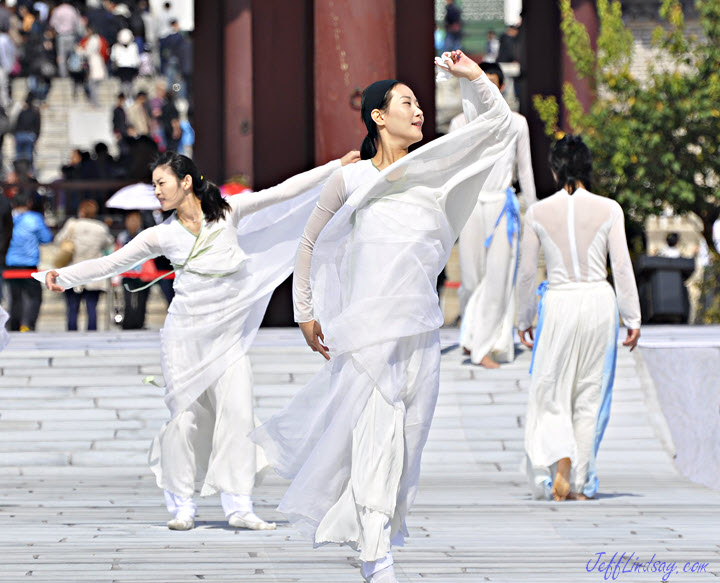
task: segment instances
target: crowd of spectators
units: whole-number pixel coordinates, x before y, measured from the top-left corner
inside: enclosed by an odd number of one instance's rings
[[[99,107],[98,87],[111,76],[119,78],[122,93],[126,96],[120,107],[131,106],[125,115],[125,126],[119,116],[114,125],[119,140],[127,136],[150,136],[159,141],[160,148],[179,146],[181,139],[180,119],[172,117],[173,104],[157,89],[153,98],[160,100],[161,114],[154,113],[148,106],[147,119],[143,120],[143,108],[136,106],[135,80],[139,77],[150,78],[161,75],[168,80],[171,95],[189,100],[192,68],[191,45],[186,33],[181,30],[171,1],[165,2],[159,11],[152,12],[146,0],[13,0],[0,0],[0,153],[5,134],[15,134],[17,148],[15,157],[29,160],[32,167],[35,144],[40,134],[40,112],[56,78],[70,78],[73,82],[73,95],[76,100],[83,91],[90,106]],[[10,82],[15,77],[27,78],[28,97],[22,102],[13,103]]]

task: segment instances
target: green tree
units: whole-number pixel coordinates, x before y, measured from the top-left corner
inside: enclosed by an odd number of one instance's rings
[[[630,220],[640,223],[650,214],[659,214],[667,204],[676,214],[695,213],[703,220],[705,238],[712,249],[712,224],[720,215],[720,0],[696,0],[696,6],[702,33],[698,36],[687,34],[682,8],[678,0],[663,0],[659,14],[665,22],[654,31],[653,42],[658,58],[648,66],[645,79],[638,79],[631,71],[634,44],[632,34],[623,24],[620,2],[616,0],[596,0],[600,28],[596,52],[592,49],[587,29],[575,19],[570,0],[560,0],[563,38],[579,77],[588,80],[596,90],[596,99],[588,111],[584,111],[571,84],[563,86],[562,102],[571,132],[582,134],[593,152],[595,177],[594,189],[615,198],[625,209]],[[555,97],[533,97],[534,105],[545,125],[548,136],[555,138],[562,134],[559,129],[559,106]]]

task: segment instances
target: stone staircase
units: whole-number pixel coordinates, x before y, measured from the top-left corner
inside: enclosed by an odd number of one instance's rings
[[[36,145],[35,156],[36,176],[40,182],[49,182],[60,177],[60,167],[68,162],[70,151],[75,148],[91,150],[97,142],[103,141],[109,146],[111,153],[116,154],[116,146],[112,131],[112,113],[120,87],[119,81],[113,77],[101,82],[98,89],[99,107],[93,107],[88,101],[82,88],[74,94],[72,79],[55,78],[52,82],[45,104],[41,105],[42,126],[41,133]],[[27,94],[27,80],[23,78],[13,79],[11,87],[13,104],[22,104]],[[13,135],[7,135],[3,146],[3,158],[6,169],[11,168],[15,155],[15,145]],[[156,78],[140,78],[135,82],[134,93],[142,89],[150,93]]]

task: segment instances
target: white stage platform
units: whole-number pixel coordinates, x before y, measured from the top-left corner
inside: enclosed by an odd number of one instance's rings
[[[643,347],[635,353],[620,351],[611,420],[599,456],[600,496],[587,503],[532,502],[521,470],[524,414],[527,400],[529,353],[523,350],[514,363],[492,372],[469,365],[456,348],[457,329],[444,330],[441,393],[425,457],[419,495],[410,517],[408,546],[395,552],[399,580],[404,583],[555,582],[560,579],[574,583],[607,580],[593,565],[600,554],[631,557],[629,564],[653,560],[670,570],[669,581],[708,582],[720,578],[720,548],[717,541],[720,492],[686,479],[671,458],[682,447],[655,376],[688,402],[702,393],[691,387],[717,385],[717,374],[709,366],[700,382],[683,377],[694,351],[714,350],[718,329],[644,329]],[[217,497],[201,500],[197,528],[189,532],[168,532],[163,499],[147,466],[147,446],[167,417],[160,389],[140,384],[144,375],[159,374],[158,332],[15,334],[0,360],[0,582],[104,583],[228,581],[361,583],[354,551],[336,546],[314,550],[274,511],[287,482],[271,475],[256,490],[257,511],[264,518],[280,521],[278,531],[257,533],[231,530],[224,521]],[[251,354],[256,383],[255,405],[261,420],[278,410],[323,363],[304,346],[297,330],[261,330]],[[706,343],[688,349],[685,365],[672,368],[678,344],[668,349],[663,343],[683,338]],[[619,574],[618,581],[660,582],[658,572]],[[692,410],[708,409],[717,419],[718,407],[707,401]]]

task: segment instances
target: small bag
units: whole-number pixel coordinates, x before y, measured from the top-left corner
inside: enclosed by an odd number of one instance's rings
[[[74,222],[70,227],[68,237],[60,243],[54,258],[54,264],[56,268],[61,268],[70,264],[73,258],[74,252],[74,243],[73,239],[74,229]]]

